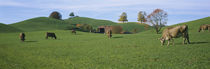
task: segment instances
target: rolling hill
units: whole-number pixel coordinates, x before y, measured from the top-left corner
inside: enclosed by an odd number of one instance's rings
[[[196,32],[198,32],[198,30],[200,26],[200,25],[205,24],[210,24],[210,17],[207,17],[203,18],[191,21],[177,24],[165,27],[162,28],[160,32],[161,33],[163,29],[164,31],[164,28],[171,27],[179,25],[184,25],[184,24],[188,25],[189,29],[188,27],[189,30],[189,33]],[[155,30],[151,29],[153,30],[146,31],[142,33],[156,33]]]
[[[96,29],[98,26],[109,25],[107,26],[114,25],[118,25],[122,26],[124,31],[132,32],[132,30],[137,29],[137,32],[140,32],[145,31],[144,26],[144,24],[140,24],[132,22],[130,23],[120,24],[107,20],[102,20],[90,18],[84,17],[76,17],[68,19],[63,20],[59,20],[46,17],[38,17],[34,18],[26,20],[12,24],[9,25],[15,27],[24,31],[36,31],[53,30],[62,30],[66,29],[70,27],[73,27],[74,24],[88,24],[92,26]]]
[[[51,30],[59,30],[64,29],[69,26],[73,26],[71,24],[64,22],[66,21],[54,19],[53,18],[43,17],[36,17],[38,18],[34,18],[27,20],[12,24],[9,25],[15,27],[24,31],[36,31]]]
[[[0,33],[4,33],[15,32],[21,32],[22,30],[16,28],[11,26],[0,23]]]
[[[203,18],[191,21],[177,24],[175,25],[171,25],[174,26],[181,25],[185,24],[188,25],[189,29],[189,31],[194,32],[198,32],[199,27],[203,24],[210,24],[210,17],[207,17]]]

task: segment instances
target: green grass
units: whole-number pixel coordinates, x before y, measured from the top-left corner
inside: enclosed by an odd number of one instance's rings
[[[124,31],[127,31],[132,32],[133,29],[137,29],[137,32],[141,32],[145,31],[144,29],[144,25],[142,24],[133,23],[132,21],[132,23],[122,24],[118,24],[114,22],[107,20],[103,20],[95,19],[84,17],[77,17],[63,20],[59,20],[46,17],[35,17],[37,18],[33,18],[19,22],[12,24],[8,25],[14,27],[27,32],[32,31],[36,31],[53,30],[61,30],[68,29],[68,28],[73,26],[73,24],[88,24],[92,26],[96,29],[97,27],[107,25],[105,26],[109,25],[107,26],[114,25],[118,25],[122,26]]]
[[[94,27],[95,28],[99,27],[97,26],[110,25],[116,25],[117,23],[107,20],[103,20],[95,19],[84,17],[74,17],[76,18],[65,19],[65,22],[73,24],[88,24]]]
[[[17,32],[21,32],[22,30],[16,28],[5,24],[0,23],[0,33],[4,33]]]
[[[36,17],[38,18],[34,18],[27,20],[12,24],[9,25],[15,27],[24,31],[36,31],[51,30],[62,30],[67,28],[65,27],[72,26],[71,24],[64,22],[66,21],[54,19],[53,18],[43,17]]]
[[[93,33],[77,32],[77,35],[71,34],[71,31],[65,30],[53,30],[55,29],[49,30],[45,29],[44,31],[33,31],[25,32],[26,36],[26,42],[21,42],[19,38],[19,33],[0,33],[0,69],[209,69],[210,67],[210,50],[209,52],[210,46],[210,32],[197,32],[198,25],[203,24],[209,24],[208,18],[198,20],[185,23],[189,25],[189,33],[191,44],[187,45],[182,45],[182,38],[175,39],[175,46],[160,46],[160,41],[157,39],[161,37],[161,34],[155,34],[155,32],[151,30],[136,34],[125,34],[127,35],[119,34],[114,34],[112,39],[108,39],[107,35]],[[57,40],[51,39],[45,39],[45,32],[55,32],[58,38]]]
[[[113,35],[113,38],[109,39],[103,34],[86,33],[82,32],[78,32],[78,35],[74,35],[70,33],[70,31],[55,30],[49,32],[55,32],[58,37],[58,40],[51,39],[45,40],[45,31],[30,32],[26,32],[26,42],[21,42],[18,38],[19,33],[0,33],[0,39],[0,69],[113,69],[142,69],[140,68],[153,69],[155,68],[162,69],[209,69],[209,60],[210,54],[209,50],[210,38],[206,38],[207,35],[209,37],[210,33],[206,32],[198,33],[196,32],[190,35],[192,44],[188,45],[182,45],[182,38],[175,39],[175,46],[160,46],[160,42],[156,39],[161,35],[151,34],[133,34],[123,35],[121,34]],[[201,35],[203,36],[196,36]]]

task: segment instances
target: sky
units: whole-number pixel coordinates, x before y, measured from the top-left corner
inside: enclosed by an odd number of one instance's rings
[[[123,13],[121,12],[126,12],[128,16],[128,21],[131,22],[137,22],[137,15],[139,11],[144,11],[148,14],[149,14],[153,11],[158,8],[163,10],[167,12],[168,14],[168,20],[167,25],[171,25],[179,23],[185,22],[202,18],[210,16],[210,0],[0,0],[0,23],[9,24],[10,24],[14,23],[33,18],[38,17],[47,17],[49,16],[51,12],[56,11],[60,12],[62,16],[62,19],[66,19],[69,18],[69,13],[74,12],[76,16],[93,18],[97,19],[110,20],[114,22],[118,22],[119,16]]]

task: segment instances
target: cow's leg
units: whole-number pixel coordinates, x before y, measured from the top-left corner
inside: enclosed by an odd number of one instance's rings
[[[46,39],[48,39],[48,36],[46,36]]]
[[[183,40],[183,44],[185,44],[186,38],[184,36]]]
[[[167,46],[171,45],[170,44],[170,40],[169,38]]]
[[[174,41],[172,37],[171,41],[172,39],[172,43],[174,46]]]
[[[187,36],[187,43],[190,44],[189,36]]]

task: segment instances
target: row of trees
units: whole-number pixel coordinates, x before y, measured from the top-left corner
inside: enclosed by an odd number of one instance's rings
[[[148,15],[147,16],[145,11],[140,11],[138,14],[138,16],[137,21],[141,23],[147,23],[152,25],[155,29],[157,34],[158,34],[162,27],[166,25],[167,23],[168,17],[167,19],[168,15],[167,12],[161,9],[155,9],[153,12]],[[124,11],[121,15],[119,20],[117,20],[121,23],[127,23],[128,22],[127,17],[127,15]]]
[[[62,16],[59,12],[55,11],[51,13],[49,17],[50,18],[52,18],[62,20]],[[72,12],[69,14],[70,18],[75,17],[74,13]]]

